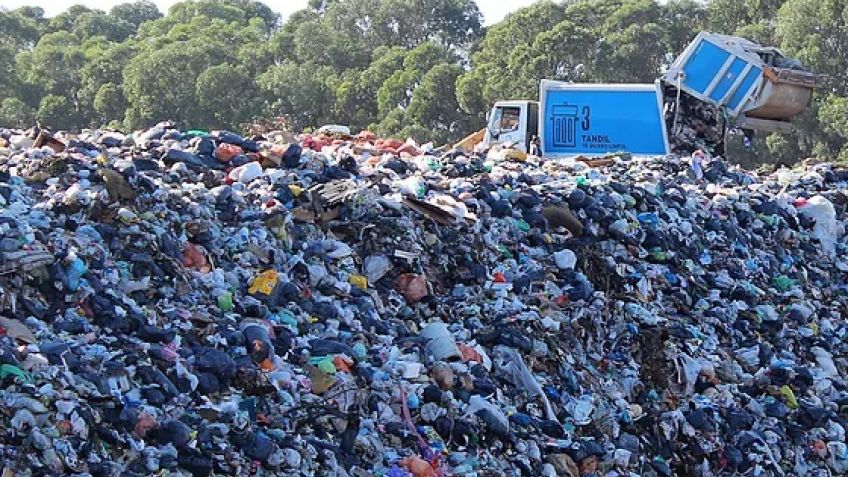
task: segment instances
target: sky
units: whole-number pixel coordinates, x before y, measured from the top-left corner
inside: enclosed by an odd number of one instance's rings
[[[0,0],[0,7],[12,9],[27,5],[42,7],[45,11],[47,16],[53,16],[63,11],[73,4],[81,4],[89,7],[108,11],[113,6],[128,1],[126,0]],[[488,25],[496,23],[509,13],[522,7],[532,4],[536,0],[477,0],[477,4],[484,16],[484,23]],[[286,17],[291,13],[305,7],[308,0],[262,0],[274,10]],[[168,8],[180,0],[152,0],[164,14]]]

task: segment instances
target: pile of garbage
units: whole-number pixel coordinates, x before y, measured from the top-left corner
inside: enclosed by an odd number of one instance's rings
[[[75,136],[0,129],[0,449],[4,476],[283,475],[390,476],[822,476],[848,473],[846,362],[846,247],[844,229],[848,172],[823,165],[766,174],[744,171],[708,154],[648,159],[622,156],[595,162],[511,159],[499,151],[469,152],[334,130],[315,135],[267,134],[247,138],[227,131],[182,131],[166,123],[130,135],[92,130]]]
[[[700,100],[672,86],[666,86],[663,91],[664,103],[664,117],[669,133],[672,153],[683,155],[699,150],[718,156],[724,155],[725,145],[725,140],[730,124],[727,119],[716,106]]]

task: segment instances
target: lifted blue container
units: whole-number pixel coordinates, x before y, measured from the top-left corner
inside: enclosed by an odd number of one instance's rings
[[[778,49],[759,45],[743,38],[706,32],[701,32],[671,66],[662,80],[705,102],[724,109],[737,120],[737,125],[754,129],[773,131],[791,128],[789,121],[807,107],[817,79],[815,74],[795,68],[784,67],[792,63]]]

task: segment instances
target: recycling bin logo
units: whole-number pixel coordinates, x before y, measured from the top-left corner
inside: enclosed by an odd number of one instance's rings
[[[552,113],[553,147],[576,147],[578,110],[578,106],[574,105],[570,105],[566,104],[554,105],[552,109]]]

